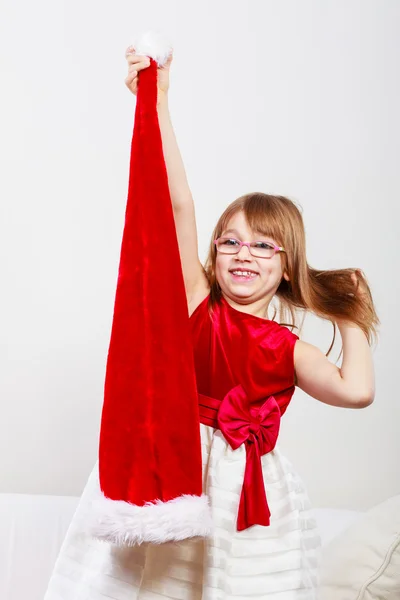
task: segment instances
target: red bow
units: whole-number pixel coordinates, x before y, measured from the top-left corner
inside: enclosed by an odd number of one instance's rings
[[[246,462],[244,480],[241,495],[237,523],[237,530],[240,531],[257,524],[266,526],[270,524],[270,512],[267,501],[262,471],[261,456],[273,450],[278,437],[280,424],[280,409],[274,397],[270,396],[260,408],[250,407],[243,387],[239,385],[231,389],[223,399],[218,412],[218,425],[229,445],[235,450],[244,443],[246,444]]]

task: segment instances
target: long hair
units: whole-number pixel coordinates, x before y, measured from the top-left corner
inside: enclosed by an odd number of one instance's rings
[[[209,306],[211,311],[222,295],[216,276],[216,259],[217,253],[213,240],[219,237],[229,221],[237,212],[242,211],[251,229],[274,239],[276,243],[284,247],[286,252],[281,253],[282,268],[289,276],[288,282],[283,277],[276,292],[279,303],[279,321],[291,327],[297,327],[296,319],[301,311],[310,311],[322,318],[332,322],[334,329],[334,336],[328,355],[332,348],[335,340],[337,318],[357,324],[364,332],[370,344],[376,335],[376,328],[379,323],[368,284],[365,278],[359,276],[356,269],[318,270],[309,266],[307,262],[304,224],[301,213],[294,202],[283,196],[268,195],[263,193],[250,193],[237,199],[228,206],[219,219],[213,232],[208,254],[204,268],[210,285],[210,302]],[[363,294],[358,294],[352,277],[355,272],[357,276],[358,286],[362,286]]]

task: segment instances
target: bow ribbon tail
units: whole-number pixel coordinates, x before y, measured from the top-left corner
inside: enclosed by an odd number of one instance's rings
[[[237,530],[241,531],[256,524],[265,526],[269,526],[271,513],[267,501],[263,477],[260,452],[258,442],[254,435],[246,443],[246,461],[244,479],[239,506],[237,522]]]

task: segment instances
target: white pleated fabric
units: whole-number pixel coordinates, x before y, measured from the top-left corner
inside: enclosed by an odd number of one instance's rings
[[[119,548],[94,540],[83,533],[85,516],[90,508],[90,499],[98,485],[98,465],[92,472],[62,547],[44,600],[317,600],[317,569],[320,541],[316,525],[303,484],[288,462],[277,449],[262,457],[263,473],[271,515],[270,527],[256,526],[240,532],[236,531],[236,520],[245,467],[245,447],[232,451],[220,432],[201,424],[204,490],[209,496],[215,528],[214,535],[206,540],[197,538],[158,546],[146,544],[130,548]]]

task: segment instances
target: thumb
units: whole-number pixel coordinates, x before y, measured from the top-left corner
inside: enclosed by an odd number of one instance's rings
[[[159,67],[159,70],[169,70],[170,67],[173,59],[173,55],[171,52],[171,54],[168,58],[166,62],[163,66]]]

